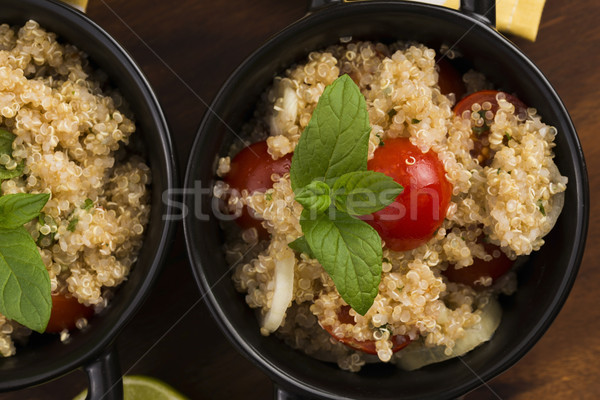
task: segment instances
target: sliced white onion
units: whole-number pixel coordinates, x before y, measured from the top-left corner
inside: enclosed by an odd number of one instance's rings
[[[443,361],[463,355],[485,342],[490,340],[500,323],[502,311],[501,307],[496,300],[491,299],[489,303],[482,309],[481,320],[477,325],[465,330],[465,335],[456,341],[455,346],[451,355],[445,355],[446,346],[428,347],[421,342],[414,342],[396,354],[399,356],[395,360],[396,365],[405,370],[410,371],[415,370],[427,365]]]
[[[565,192],[561,192],[553,195],[551,199],[551,204],[550,209],[547,214],[547,217],[549,222],[546,229],[542,232],[541,237],[542,237],[549,233],[552,229],[556,223],[559,217],[564,205],[565,197]]]
[[[277,99],[275,103],[280,105],[275,108],[274,112],[269,119],[270,133],[273,136],[283,134],[296,121],[298,108],[298,97],[294,89],[286,85],[282,90],[281,85],[280,85],[276,95],[281,99],[281,104]]]
[[[283,111],[281,117],[281,121],[288,123],[293,123],[296,119],[298,107],[298,98],[295,91],[289,86],[285,88],[283,95]]]
[[[278,329],[284,319],[285,313],[293,297],[294,273],[294,269],[296,260],[293,252],[290,248],[282,251],[283,255],[281,259],[276,260],[274,276],[274,290],[271,307],[263,319],[262,327],[270,333]]]

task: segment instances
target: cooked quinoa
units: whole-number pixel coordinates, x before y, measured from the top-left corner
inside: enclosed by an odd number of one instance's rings
[[[149,196],[150,170],[141,157],[127,154],[125,148],[136,128],[118,93],[106,90],[103,75],[92,69],[86,55],[72,45],[59,43],[55,34],[46,31],[32,20],[19,29],[0,24],[0,128],[15,134],[12,157],[0,158],[0,162],[9,170],[24,161],[24,175],[1,183],[2,194],[25,193],[50,193],[51,197],[42,211],[41,217],[25,225],[37,244],[50,277],[52,292],[76,297],[81,304],[94,307],[97,313],[106,306],[112,289],[125,281],[137,257],[150,213]],[[0,315],[0,355],[9,356],[15,353],[14,340],[26,337],[31,331]],[[76,325],[83,329],[88,322],[80,319]],[[67,331],[61,337],[68,337]]]
[[[553,160],[555,128],[544,124],[535,109],[527,109],[527,115],[516,115],[515,108],[502,94],[498,96],[499,107],[485,144],[494,155],[486,166],[470,154],[474,146],[470,117],[476,110],[457,118],[451,109],[457,99],[440,93],[435,50],[416,43],[385,44],[353,41],[310,53],[306,61],[292,67],[276,78],[259,105],[254,118],[245,128],[245,134],[253,140],[266,140],[273,160],[292,152],[309,121],[323,90],[342,74],[349,74],[365,95],[371,127],[369,154],[370,159],[382,140],[405,136],[424,152],[433,149],[443,163],[448,181],[453,185],[452,199],[444,223],[429,242],[411,251],[395,252],[383,246],[383,276],[374,303],[364,317],[350,309],[355,324],[340,323],[337,312],[346,304],[337,291],[331,279],[319,263],[303,254],[295,256],[293,299],[276,334],[291,346],[318,358],[337,362],[342,369],[357,371],[372,357],[341,344],[321,327],[326,326],[338,337],[349,337],[359,341],[374,340],[379,360],[386,362],[401,356],[402,351],[393,355],[391,336],[405,335],[430,347],[443,346],[450,355],[456,342],[481,321],[482,309],[500,293],[511,294],[518,288],[513,270],[492,284],[490,277],[480,279],[485,290],[475,290],[469,286],[448,281],[441,273],[451,264],[459,268],[468,268],[476,257],[488,261],[500,254],[487,254],[479,238],[483,237],[500,248],[512,260],[529,254],[542,246],[560,211],[567,178],[561,176]],[[233,278],[236,288],[246,295],[247,305],[258,310],[260,319],[269,311],[273,297],[275,264],[289,252],[288,244],[302,235],[299,220],[303,207],[294,200],[289,174],[272,176],[273,188],[264,193],[230,195],[225,181],[218,181],[214,188],[215,197],[226,199],[229,213],[245,204],[257,212],[271,236],[269,241],[260,242],[255,227],[233,235],[226,245],[226,256],[231,263],[238,262]],[[482,74],[471,70],[463,76],[468,92],[492,87]],[[223,178],[229,170],[230,157],[224,157],[219,162],[218,175]],[[241,148],[233,147],[230,156]]]

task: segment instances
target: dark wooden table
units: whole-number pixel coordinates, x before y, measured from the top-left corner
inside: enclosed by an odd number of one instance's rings
[[[595,329],[600,329],[599,284],[600,232],[600,173],[600,145],[597,110],[600,104],[600,25],[597,20],[600,4],[597,0],[547,0],[537,41],[532,43],[516,38],[512,39],[541,69],[556,88],[570,112],[580,136],[588,164],[592,202],[590,227],[586,252],[578,278],[566,304],[548,332],[520,362],[505,373],[468,395],[465,399],[591,399],[600,398],[600,337]],[[153,86],[166,113],[178,153],[180,167],[183,171],[201,117],[220,86],[239,63],[273,34],[304,15],[307,0],[202,0],[159,1],[155,0],[90,0],[88,15],[111,34],[134,56]],[[154,376],[167,382],[192,399],[272,399],[272,384],[266,376],[234,350],[211,318],[204,303],[197,303],[199,296],[188,262],[180,228],[171,255],[158,284],[140,312],[124,330],[117,342],[123,373]],[[87,385],[83,372],[76,371],[66,376],[38,387],[0,395],[0,399],[70,399]]]

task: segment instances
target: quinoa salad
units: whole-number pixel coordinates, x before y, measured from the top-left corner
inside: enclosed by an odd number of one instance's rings
[[[232,278],[236,289],[245,295],[247,305],[256,310],[262,335],[274,334],[290,346],[316,358],[337,363],[341,369],[357,372],[366,362],[391,362],[409,370],[464,354],[492,337],[501,320],[500,295],[509,295],[517,291],[516,271],[528,255],[540,248],[562,209],[567,178],[561,175],[553,160],[554,137],[559,133],[554,127],[544,124],[534,108],[526,106],[512,94],[496,91],[483,74],[475,71],[453,71],[461,89],[446,90],[442,81],[447,69],[434,50],[418,43],[399,42],[392,44],[346,41],[309,54],[307,59],[277,76],[264,94],[243,134],[259,157],[263,155],[256,143],[262,142],[269,162],[277,165],[263,191],[241,186],[233,175],[244,145],[235,143],[226,157],[220,158],[216,172],[219,177],[212,191],[227,213],[241,213],[238,224],[222,223],[227,238],[225,252],[228,263],[235,266]],[[364,95],[370,128],[368,151],[369,169],[380,151],[401,139],[425,154],[434,154],[443,167],[442,176],[450,185],[449,199],[436,229],[418,246],[408,249],[390,244],[383,235],[381,278],[374,301],[364,316],[350,308],[321,264],[307,252],[291,250],[290,244],[303,236],[301,221],[303,206],[296,201],[289,171],[289,164],[325,89],[346,73]],[[471,274],[473,279],[463,278],[478,265],[497,263],[509,266],[500,274],[483,272]],[[273,323],[272,311],[282,291],[288,291],[282,315]],[[289,272],[286,277],[277,270],[288,264]],[[246,223],[250,214],[258,223]]]
[[[109,88],[106,75],[92,67],[86,55],[74,46],[57,41],[57,36],[45,30],[36,22],[29,20],[22,28],[0,23],[0,130],[12,137],[12,154],[0,155],[0,167],[9,172],[21,167],[22,172],[9,179],[0,180],[2,196],[20,193],[49,194],[49,198],[38,217],[23,225],[35,242],[49,276],[52,295],[53,313],[58,301],[82,312],[63,324],[50,318],[48,329],[59,334],[62,341],[67,341],[69,329],[85,329],[89,318],[106,307],[116,287],[126,280],[140,249],[150,210],[149,199],[150,169],[141,157],[128,153],[125,148],[137,128],[119,93]],[[15,343],[24,343],[32,331],[0,314],[0,354],[7,357],[15,354]]]

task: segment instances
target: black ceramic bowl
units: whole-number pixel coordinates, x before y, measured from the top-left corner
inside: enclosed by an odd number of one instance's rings
[[[172,209],[162,203],[162,193],[176,185],[174,154],[165,119],[157,100],[143,74],[123,48],[99,27],[84,15],[60,3],[46,0],[0,0],[0,24],[23,25],[28,19],[34,19],[47,30],[58,34],[60,41],[71,43],[87,53],[94,66],[105,71],[112,86],[119,89],[135,114],[139,137],[145,146],[147,157],[153,176],[151,206],[151,218],[139,258],[127,281],[120,287],[106,310],[91,320],[88,328],[81,332],[73,332],[68,345],[62,344],[55,335],[33,335],[28,346],[18,349],[16,356],[0,359],[0,392],[40,383],[57,377],[83,365],[90,375],[90,398],[95,398],[116,399],[121,397],[122,385],[115,385],[120,377],[118,361],[111,351],[111,345],[117,334],[140,306],[155,280],[165,256],[174,224],[164,217],[172,214]]]
[[[276,337],[261,337],[256,316],[236,291],[229,279],[221,279],[228,267],[221,252],[214,250],[222,247],[223,239],[216,217],[202,222],[191,215],[184,223],[187,242],[194,272],[214,317],[235,346],[271,377],[279,388],[276,395],[280,399],[296,398],[357,399],[409,399],[454,398],[464,394],[510,367],[528,351],[547,329],[561,308],[574,281],[582,256],[587,231],[589,203],[587,176],[580,144],[568,114],[553,88],[543,75],[514,45],[479,18],[443,8],[422,4],[399,2],[355,2],[333,5],[314,12],[279,33],[248,58],[232,75],[219,92],[199,129],[187,170],[186,188],[198,181],[207,186],[214,181],[217,160],[237,138],[230,131],[237,132],[250,117],[260,94],[276,75],[295,62],[302,60],[311,51],[335,43],[343,36],[389,42],[400,39],[418,41],[438,50],[442,44],[456,47],[473,66],[504,90],[516,93],[525,103],[536,107],[546,123],[554,125],[558,130],[555,160],[562,173],[569,179],[564,210],[543,248],[531,256],[519,275],[519,289],[513,296],[501,299],[504,312],[501,324],[492,340],[462,357],[409,372],[400,371],[389,365],[368,365],[357,375],[343,371],[333,364],[320,362],[288,347]],[[185,202],[190,207],[194,207],[194,199],[189,195]]]

